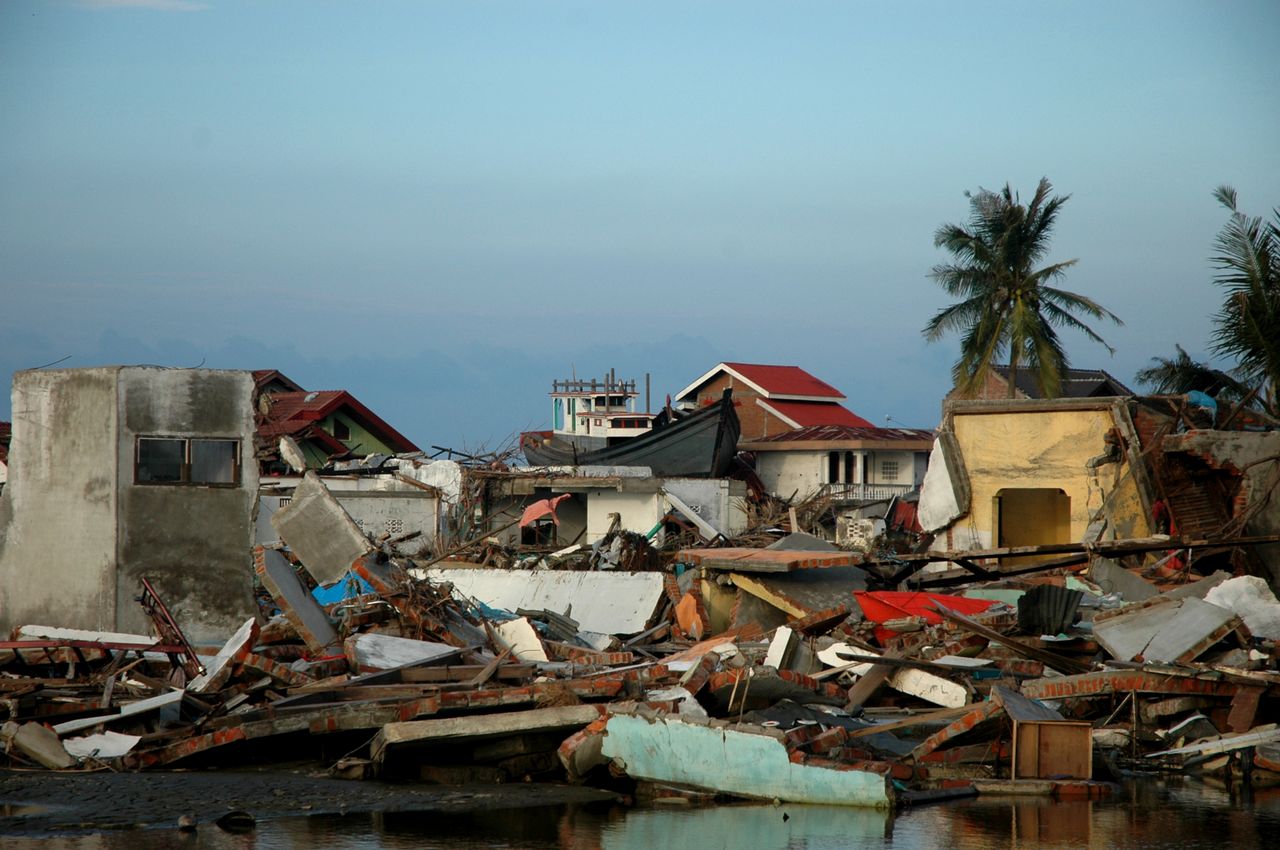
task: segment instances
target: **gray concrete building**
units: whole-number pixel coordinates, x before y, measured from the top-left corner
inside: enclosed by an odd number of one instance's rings
[[[251,551],[258,484],[254,446],[253,377],[249,372],[114,366],[97,368],[23,371],[14,375],[12,393],[13,424],[7,484],[0,496],[0,628],[5,634],[18,625],[32,624],[146,634],[151,625],[137,602],[143,576],[149,580],[193,643],[220,643],[254,613]]]

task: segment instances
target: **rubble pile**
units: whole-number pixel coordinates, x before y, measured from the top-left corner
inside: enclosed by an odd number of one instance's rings
[[[643,795],[700,794],[881,806],[1021,784],[1047,793],[1101,795],[1111,787],[1102,780],[1134,771],[1195,771],[1238,782],[1280,779],[1280,737],[1273,696],[1280,605],[1260,580],[1219,574],[1162,589],[1113,559],[1093,554],[1085,565],[967,583],[959,592],[891,591],[883,580],[911,565],[902,555],[880,562],[797,533],[767,548],[713,547],[678,551],[670,569],[629,570],[595,559],[595,569],[497,569],[445,561],[424,569],[349,535],[324,539],[302,513],[329,509],[322,494],[299,505],[285,536],[309,535],[300,546],[254,549],[262,610],[220,647],[192,648],[149,585],[141,596],[156,634],[108,634],[31,625],[18,628],[0,650],[0,737],[9,765],[64,770],[132,770],[308,755],[349,778],[396,777],[446,783],[554,779],[632,787]],[[1111,549],[1143,549],[1143,541],[1118,541]],[[340,597],[328,604],[319,572]],[[341,572],[327,560],[357,554]]]

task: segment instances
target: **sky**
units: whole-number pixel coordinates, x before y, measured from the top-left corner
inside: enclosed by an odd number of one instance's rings
[[[955,338],[927,345],[920,329],[949,300],[927,274],[947,256],[932,244],[938,226],[968,217],[966,191],[1010,185],[1028,199],[1043,175],[1069,200],[1061,211],[1048,261],[1079,259],[1060,286],[1095,298],[1125,323],[1095,326],[1116,353],[1066,331],[1072,366],[1105,369],[1123,381],[1177,343],[1204,360],[1219,299],[1209,258],[1226,213],[1211,196],[1216,185],[1235,185],[1244,211],[1264,216],[1280,204],[1280,2],[678,2],[339,2],[335,0],[6,0],[0,4],[0,370],[121,364],[278,369],[309,389],[347,389],[419,445],[496,451],[520,430],[549,427],[551,381],[571,376],[651,377],[655,406],[722,360],[799,365],[845,392],[849,407],[872,422],[933,427],[958,349]]]

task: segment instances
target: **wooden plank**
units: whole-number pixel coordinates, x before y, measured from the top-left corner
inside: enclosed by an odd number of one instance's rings
[[[945,708],[893,721],[877,724],[871,727],[850,731],[846,733],[846,738],[854,738],[923,725],[933,725],[944,721],[948,723],[957,718],[966,714],[972,709],[968,705],[956,708]]]
[[[988,700],[983,702],[974,704],[970,710],[954,721],[928,738],[909,753],[911,759],[917,761],[931,753],[949,740],[969,731],[1002,709],[995,701]]]
[[[1090,670],[1092,666],[1032,647],[1000,633],[943,606],[933,606],[935,610],[945,619],[952,621],[981,636],[1001,644],[1019,654],[1042,662],[1059,672],[1068,673],[1082,673]]]

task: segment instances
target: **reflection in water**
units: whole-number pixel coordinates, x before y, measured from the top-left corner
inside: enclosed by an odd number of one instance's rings
[[[850,847],[898,850],[1029,848],[1131,848],[1135,850],[1191,850],[1214,847],[1267,848],[1280,830],[1280,788],[1238,798],[1198,782],[1134,782],[1112,801],[1054,801],[1039,798],[989,797],[930,806],[896,815],[860,809],[789,805],[730,805],[715,807],[662,807],[629,809],[609,804],[460,814],[404,813],[263,821],[255,832],[232,836],[207,823],[192,835],[166,829],[38,838],[0,837],[5,850],[245,850],[324,847],[339,850],[516,850],[660,850],[689,847],[701,850],[828,850]],[[22,813],[12,812],[1,824],[10,830]]]

